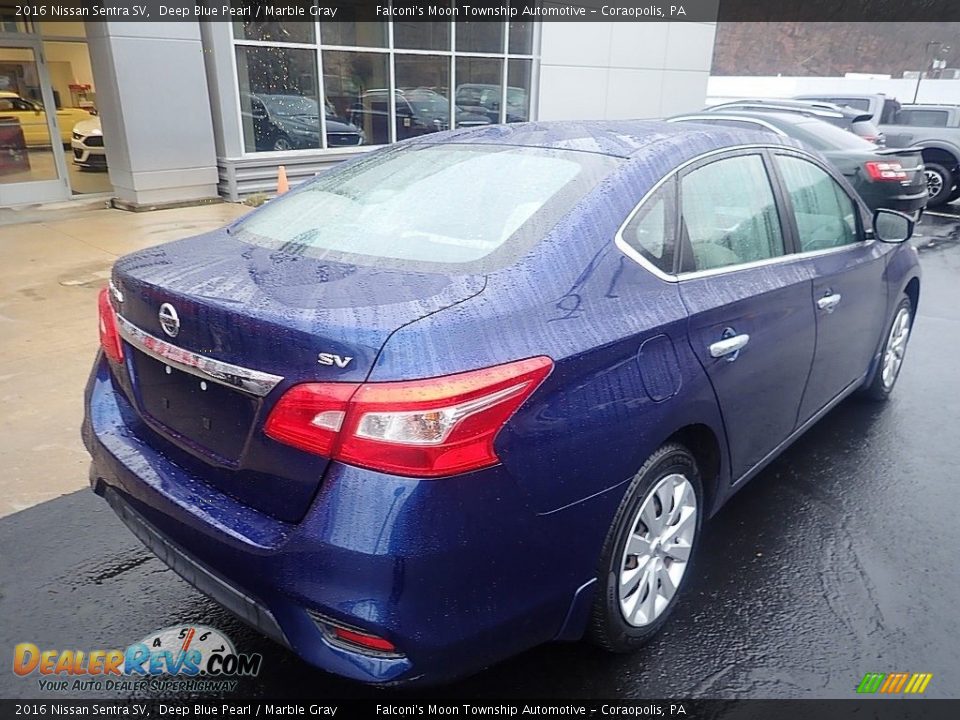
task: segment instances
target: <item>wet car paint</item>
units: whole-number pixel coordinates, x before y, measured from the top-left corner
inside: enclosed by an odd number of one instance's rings
[[[960,586],[954,549],[960,545],[955,469],[960,460],[952,429],[960,423],[960,389],[955,368],[960,352],[960,221],[928,213],[913,241],[919,248],[925,283],[908,359],[891,402],[884,407],[844,401],[731,501],[707,526],[690,584],[664,632],[633,656],[610,656],[582,643],[545,645],[456,684],[416,694],[434,697],[851,697],[864,672],[921,671],[934,673],[927,697],[956,697],[960,683],[960,623],[954,609]],[[235,696],[412,698],[409,693],[371,689],[316,671],[291,653],[245,627],[222,608],[197,593],[137,543],[104,503],[85,490],[0,520],[0,615],[16,620],[0,624],[0,648],[28,640],[49,647],[123,647],[155,629],[182,622],[204,623],[226,631],[240,651],[264,653],[263,671],[258,679],[242,681]],[[39,697],[36,679],[1,673],[0,696]]]

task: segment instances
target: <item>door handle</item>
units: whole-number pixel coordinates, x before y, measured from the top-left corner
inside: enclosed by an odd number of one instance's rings
[[[709,345],[709,350],[711,357],[716,358],[724,357],[731,362],[736,359],[739,353],[747,344],[750,338],[749,334],[729,335],[725,332],[725,338]]]
[[[833,293],[832,294],[828,294],[821,298],[816,303],[819,309],[824,310],[828,313],[832,312],[840,302],[842,298],[841,294]]]

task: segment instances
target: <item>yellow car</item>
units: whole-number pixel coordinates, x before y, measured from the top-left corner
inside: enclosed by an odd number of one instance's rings
[[[30,147],[51,145],[45,110],[40,103],[22,98],[17,93],[0,91],[0,117],[12,117],[20,122],[26,145]],[[90,119],[91,115],[88,111],[78,108],[61,108],[56,111],[58,129],[61,141],[65,146],[71,143],[71,132],[75,124],[83,120]]]

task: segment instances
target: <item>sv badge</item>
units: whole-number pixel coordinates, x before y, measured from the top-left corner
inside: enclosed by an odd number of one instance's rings
[[[318,353],[318,364],[326,366],[336,366],[339,368],[346,368],[353,359],[352,357],[343,357],[335,354],[327,353]]]

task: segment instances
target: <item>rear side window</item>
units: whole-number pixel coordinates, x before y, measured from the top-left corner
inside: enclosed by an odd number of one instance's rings
[[[449,270],[479,271],[500,265],[544,236],[573,206],[622,161],[603,155],[561,150],[484,145],[441,144],[418,147],[395,146],[322,174],[303,188],[275,200],[233,227],[232,232],[240,240],[272,249],[366,265],[419,268],[426,264],[445,265]]]
[[[948,112],[940,110],[924,110],[906,109],[900,111],[897,117],[897,124],[922,127],[947,127],[948,121]]]
[[[682,215],[688,244],[684,246],[683,271],[707,270],[773,258],[786,254],[774,196],[762,157],[758,155],[744,155],[720,160],[694,170],[683,177],[681,187],[681,201]]]
[[[777,156],[777,162],[793,207],[799,235],[801,252],[829,249],[853,243],[858,241],[856,214],[856,206],[839,184],[826,172],[814,164],[802,159],[790,156]]]
[[[665,273],[673,273],[676,247],[676,210],[675,206],[676,184],[675,179],[671,179],[658,189],[651,197],[646,200],[640,210],[629,222],[622,233],[623,241],[656,267]]]
[[[870,110],[870,103],[869,99],[863,98],[844,98],[831,98],[827,100],[835,105],[846,106],[857,110],[868,111]]]

